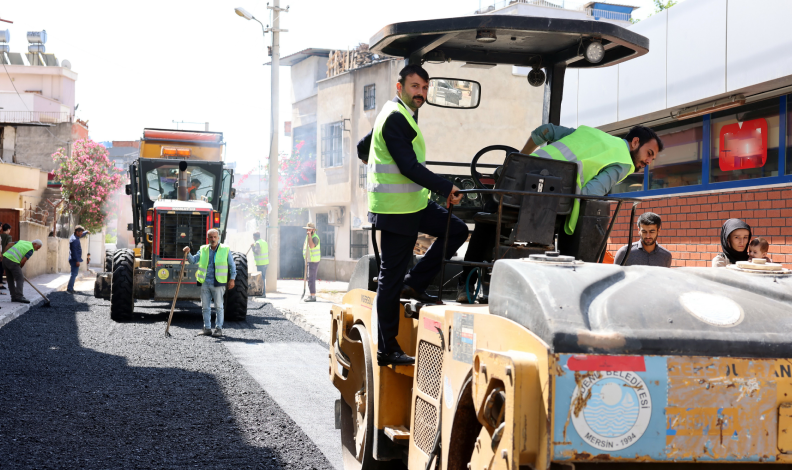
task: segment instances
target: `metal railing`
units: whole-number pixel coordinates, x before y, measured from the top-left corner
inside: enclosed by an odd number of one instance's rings
[[[587,8],[585,12],[587,16],[592,17],[598,20],[602,19],[611,20],[615,20],[629,22],[631,19],[631,14],[629,13],[617,12],[599,9]]]
[[[481,14],[503,8],[513,4],[523,4],[544,7],[558,9],[565,9],[565,0],[559,0],[554,2],[546,0],[503,0],[495,3],[474,12],[474,14]]]
[[[68,122],[72,122],[72,115],[67,112],[53,112],[31,111],[0,111],[0,122],[5,123],[34,123],[55,124]]]

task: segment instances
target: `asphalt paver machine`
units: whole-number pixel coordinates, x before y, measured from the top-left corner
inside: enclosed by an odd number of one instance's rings
[[[107,250],[105,261],[105,272],[98,275],[95,284],[95,297],[109,300],[111,304],[111,318],[117,321],[129,319],[134,313],[134,299],[172,300],[175,296],[184,255],[183,248],[189,246],[193,255],[207,242],[207,233],[212,227],[220,232],[221,242],[225,240],[230,204],[235,192],[232,186],[234,174],[232,169],[225,167],[222,156],[224,146],[223,133],[160,129],[144,129],[140,145],[140,157],[129,166],[130,183],[125,188],[132,201],[132,222],[128,228],[133,234],[136,245],[134,249]],[[240,320],[245,318],[247,311],[248,281],[247,258],[243,253],[233,252],[237,273],[235,289],[227,291],[224,303],[226,319]],[[196,278],[198,267],[194,264],[186,264],[178,296],[179,300],[200,300],[200,288]]]
[[[533,468],[630,468],[635,465],[676,469],[699,464],[729,463],[731,469],[792,462],[792,346],[788,332],[792,322],[792,275],[782,268],[763,269],[743,264],[722,268],[662,268],[600,264],[617,209],[641,201],[623,198],[589,198],[575,194],[576,165],[540,159],[506,147],[507,157],[490,176],[477,172],[479,152],[472,162],[467,195],[476,194],[454,210],[468,222],[496,224],[498,232],[493,264],[475,265],[492,271],[488,305],[426,305],[404,302],[397,341],[406,353],[417,357],[415,366],[379,367],[376,362],[378,334],[375,293],[371,287],[376,275],[376,260],[361,260],[342,304],[332,306],[329,378],[342,395],[335,405],[345,469],[407,466],[412,470],[473,470]],[[479,16],[394,24],[383,29],[370,40],[375,52],[407,59],[411,63],[442,61],[530,66],[529,85],[545,86],[544,122],[559,123],[565,69],[610,66],[647,53],[649,40],[624,28],[598,21],[529,17]],[[462,108],[476,100],[465,78],[430,84],[429,98]],[[581,215],[574,236],[564,236],[558,226],[577,199]]]

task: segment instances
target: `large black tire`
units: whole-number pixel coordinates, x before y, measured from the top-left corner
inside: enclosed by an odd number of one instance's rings
[[[118,321],[128,320],[133,315],[133,290],[134,254],[133,250],[127,249],[121,249],[116,251],[113,260],[113,273],[111,287],[111,320]]]
[[[104,272],[112,272],[113,270],[113,257],[117,250],[106,250],[105,255],[105,265]]]
[[[232,321],[243,321],[246,319],[248,299],[248,268],[247,259],[244,254],[237,252],[232,253],[236,268],[235,288],[231,290],[227,290],[224,299],[224,311],[225,319]]]

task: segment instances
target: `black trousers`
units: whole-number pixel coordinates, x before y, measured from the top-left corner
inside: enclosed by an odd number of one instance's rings
[[[12,300],[22,298],[24,298],[24,294],[23,290],[24,286],[24,279],[22,269],[19,263],[14,262],[3,256],[2,258],[2,262],[6,276],[11,297]]]
[[[418,234],[404,235],[381,229],[381,263],[377,291],[378,339],[378,351],[384,353],[399,350],[395,340],[399,330],[400,294],[404,285],[410,286],[418,292],[423,293],[440,270],[442,259],[442,251],[445,239],[445,229],[448,213],[446,209],[436,204],[430,204],[422,211],[419,232],[438,237],[421,260],[407,274],[407,269],[412,258]],[[453,215],[449,231],[448,248],[445,255],[448,260],[468,238],[468,229],[465,223]]]

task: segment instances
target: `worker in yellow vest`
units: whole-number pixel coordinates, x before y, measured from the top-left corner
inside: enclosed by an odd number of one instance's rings
[[[183,250],[187,255],[187,260],[192,264],[198,263],[198,270],[195,277],[201,288],[202,311],[204,326],[202,332],[198,334],[202,336],[223,337],[224,311],[224,297],[226,290],[235,289],[236,268],[230,248],[220,243],[220,235],[218,230],[210,229],[207,233],[208,244],[200,247],[198,254],[194,255],[190,254],[190,246],[185,246]],[[216,320],[214,333],[211,329],[211,304],[214,299],[216,314]]]
[[[269,264],[268,249],[268,244],[265,240],[261,239],[260,232],[257,231],[253,233],[254,242],[251,246],[254,254],[254,258],[257,269],[261,274],[262,280],[264,287],[262,297],[266,297],[266,271]]]
[[[7,277],[12,302],[29,304],[31,302],[24,297],[23,291],[24,283],[24,276],[22,272],[22,268],[35,252],[39,250],[43,245],[41,240],[37,239],[31,242],[20,240],[16,242],[12,242],[7,245],[2,259],[3,267]]]
[[[469,229],[458,217],[452,217],[448,237],[448,250],[443,254],[446,232],[447,210],[428,198],[430,191],[447,198],[446,205],[458,204],[463,196],[455,185],[426,168],[426,146],[423,135],[418,125],[418,109],[426,102],[429,84],[429,75],[420,65],[405,66],[399,73],[395,99],[385,103],[376,119],[371,133],[358,143],[358,157],[368,164],[368,220],[381,234],[381,262],[376,301],[379,336],[377,358],[379,366],[414,364],[414,358],[404,353],[396,339],[399,328],[400,298],[413,298],[425,303],[442,303],[438,297],[427,294],[426,289],[439,271],[444,256],[447,260],[467,239]],[[438,237],[423,257],[408,273],[408,267],[413,258],[413,250],[419,232]]]
[[[575,162],[578,168],[576,190],[578,194],[594,196],[605,196],[620,182],[636,171],[640,171],[653,162],[664,147],[662,141],[653,130],[642,126],[633,127],[623,139],[587,126],[581,126],[576,129],[549,124],[544,124],[534,130],[521,153],[548,159]],[[496,226],[492,224],[476,224],[464,260],[478,262],[491,261],[495,245]],[[457,301],[468,303],[465,282],[475,283],[477,279],[477,272],[470,273],[473,268],[465,267],[459,279]],[[564,225],[565,232],[570,235],[574,232],[579,214],[579,200],[576,199]],[[539,148],[542,143],[549,143],[545,147]]]
[[[316,228],[314,223],[308,223],[306,227],[307,233],[303,248],[303,256],[307,261],[308,268],[307,275],[308,286],[310,295],[303,300],[306,302],[316,302],[316,281],[318,273],[318,267],[321,259],[320,240],[316,233]]]

